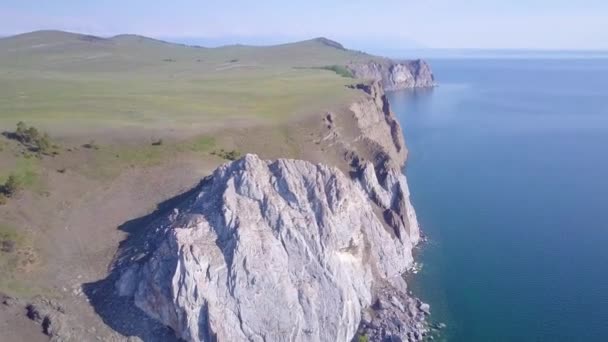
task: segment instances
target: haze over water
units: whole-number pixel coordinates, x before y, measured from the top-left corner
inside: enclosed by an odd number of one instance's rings
[[[402,123],[410,153],[406,170],[419,220],[430,241],[422,247],[417,259],[425,265],[411,285],[415,294],[431,304],[433,320],[449,324],[443,338],[452,341],[605,341],[608,337],[608,59],[520,59],[430,60],[440,87],[431,91],[399,92],[388,94],[392,107]]]

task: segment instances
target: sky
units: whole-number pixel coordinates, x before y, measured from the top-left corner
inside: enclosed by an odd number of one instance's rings
[[[271,44],[323,36],[336,40],[351,48],[363,49],[414,48],[538,49],[565,50],[573,49],[596,50],[608,50],[608,0],[602,0],[399,0],[309,0],[259,1],[241,0],[224,1],[186,0],[159,1],[151,0],[54,0],[50,1],[32,0],[0,0],[0,35],[4,36],[41,29],[57,29],[104,36],[126,33],[134,33],[158,38],[211,46],[234,43],[257,44]]]

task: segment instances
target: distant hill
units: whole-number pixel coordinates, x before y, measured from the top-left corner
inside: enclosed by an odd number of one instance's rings
[[[73,126],[93,124],[97,127],[109,127],[131,125],[138,127],[165,127],[169,121],[173,127],[184,127],[220,125],[221,119],[271,120],[286,119],[304,113],[311,113],[348,102],[351,97],[360,95],[344,86],[354,82],[353,78],[344,77],[336,71],[351,62],[378,58],[364,53],[346,49],[339,43],[326,38],[317,38],[299,42],[269,46],[255,46],[237,45],[209,48],[172,43],[138,35],[128,34],[106,38],[60,31],[37,31],[0,39],[0,129],[12,127],[19,120],[42,125],[51,123],[62,128],[68,123]]]
[[[60,31],[36,31],[0,39],[0,66],[54,69],[62,70],[117,71],[123,70],[125,65],[137,68],[142,68],[163,65],[168,62],[187,63],[202,62],[215,64],[231,60],[263,66],[320,66],[336,64],[346,64],[351,61],[374,58],[367,54],[346,49],[339,43],[326,38],[317,38],[299,42],[270,46],[257,46],[235,45],[211,48],[172,43],[143,36],[127,34],[106,38]]]

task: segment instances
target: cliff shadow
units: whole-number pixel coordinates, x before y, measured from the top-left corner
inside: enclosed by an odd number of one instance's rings
[[[95,282],[83,284],[83,291],[96,312],[111,329],[125,336],[135,336],[146,342],[181,341],[175,335],[172,329],[147,316],[143,311],[136,307],[132,296],[119,296],[115,285],[124,270],[134,262],[143,262],[148,256],[148,252],[154,250],[157,242],[161,240],[158,233],[151,229],[154,223],[164,219],[175,208],[199,191],[206,181],[206,178],[197,185],[185,192],[159,203],[153,212],[144,216],[130,220],[116,227],[127,234],[126,238],[120,242],[112,262],[109,267],[108,274],[105,278]]]

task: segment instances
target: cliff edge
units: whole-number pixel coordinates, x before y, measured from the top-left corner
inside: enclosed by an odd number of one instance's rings
[[[418,227],[410,225],[409,230],[386,230],[382,217],[377,216],[369,199],[371,192],[382,198],[388,191],[373,176],[354,181],[335,168],[297,160],[264,161],[253,155],[247,155],[242,159],[222,166],[204,181],[198,193],[187,200],[153,228],[158,232],[158,244],[152,247],[146,261],[130,266],[116,285],[122,295],[133,296],[136,305],[150,316],[171,327],[180,338],[189,341],[350,341],[357,332],[364,310],[372,306],[380,288],[398,292],[405,291],[405,284],[401,276],[412,264],[412,250]],[[399,300],[403,307],[417,305],[406,300]],[[410,332],[407,322],[413,319],[402,322],[405,332]],[[394,186],[403,186],[399,179]],[[409,327],[416,329],[413,321]]]
[[[347,67],[353,74],[357,78],[370,80],[381,81],[383,88],[387,91],[391,91],[410,88],[431,87],[436,85],[432,71],[428,63],[422,60],[400,61],[395,61],[388,59],[376,60],[365,63],[350,63]]]
[[[150,234],[137,260],[124,260],[115,265],[121,275],[115,284],[118,294],[131,299],[144,313],[172,329],[178,337],[187,341],[350,341],[358,334],[375,341],[393,338],[420,340],[429,332],[425,320],[429,306],[407,294],[407,285],[402,275],[413,266],[412,250],[420,239],[419,226],[409,196],[407,181],[401,170],[408,156],[400,126],[390,109],[380,82],[371,82],[353,86],[364,93],[361,99],[350,106],[348,115],[327,114],[323,120],[328,132],[322,142],[349,164],[349,175],[335,167],[293,159],[263,160],[252,153],[239,160],[221,166],[171,212],[146,229]]]

